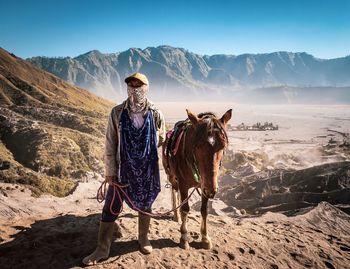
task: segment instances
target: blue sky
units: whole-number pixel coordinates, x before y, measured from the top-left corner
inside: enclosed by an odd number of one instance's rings
[[[185,48],[192,52],[204,55],[221,54],[266,53],[276,51],[306,52],[320,58],[334,58],[350,55],[350,0],[332,0],[248,1],[219,0],[209,1],[116,1],[99,0],[101,1],[77,0],[44,1],[18,0],[6,1],[0,0],[0,46],[24,58],[34,56],[69,56],[73,57],[94,49],[105,53],[122,51],[131,47],[144,48],[149,46],[168,45]]]

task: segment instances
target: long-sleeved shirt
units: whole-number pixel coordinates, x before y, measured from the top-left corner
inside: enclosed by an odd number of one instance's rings
[[[120,117],[124,109],[127,109],[130,117],[132,111],[129,111],[128,106],[128,102],[126,99],[123,103],[113,107],[109,115],[108,123],[106,131],[105,142],[104,160],[105,164],[105,176],[116,176],[118,179],[120,176]],[[165,127],[165,122],[164,117],[161,111],[149,100],[147,100],[146,107],[144,113],[146,114],[148,110],[151,110],[153,118],[154,123],[157,131],[158,143],[158,147],[161,146],[165,139],[166,132]]]

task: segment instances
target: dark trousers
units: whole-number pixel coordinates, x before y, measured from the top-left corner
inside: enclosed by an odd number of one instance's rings
[[[113,222],[117,219],[118,215],[115,215],[111,213],[110,207],[112,202],[114,189],[110,184],[107,191],[107,194],[105,199],[104,208],[103,206],[101,221],[104,222]],[[120,194],[122,202],[121,200],[121,203],[117,193],[115,193],[115,197],[113,202],[112,209],[113,212],[116,213],[120,212],[124,198],[122,193]]]
[[[125,200],[124,197],[123,193],[120,192],[120,194],[121,200],[119,197],[116,191],[114,201],[112,201],[113,199],[113,193],[115,190],[113,186],[109,185],[106,196],[104,206],[102,212],[101,222],[114,222],[118,217],[118,215],[112,214],[115,213],[119,213],[122,207],[123,201]],[[145,212],[149,212],[150,213],[152,212],[151,208],[145,210]],[[111,211],[111,203],[112,205],[112,209],[113,213]],[[128,206],[131,207],[131,205]]]

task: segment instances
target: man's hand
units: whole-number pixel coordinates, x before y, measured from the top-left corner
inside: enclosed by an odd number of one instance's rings
[[[110,185],[112,185],[112,183],[116,178],[116,176],[105,176],[105,182],[106,182]]]

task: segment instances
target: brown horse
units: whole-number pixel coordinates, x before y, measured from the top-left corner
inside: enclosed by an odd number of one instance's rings
[[[224,149],[228,144],[228,139],[226,131],[227,122],[231,119],[233,109],[229,109],[219,120],[212,112],[201,113],[197,116],[187,110],[188,119],[181,124],[183,132],[177,141],[176,150],[174,154],[174,148],[169,144],[171,137],[168,137],[163,145],[163,164],[169,180],[173,188],[173,204],[174,208],[179,204],[178,193],[179,191],[181,202],[185,200],[188,196],[188,190],[191,188],[200,188],[202,194],[201,213],[202,217],[201,228],[202,243],[204,248],[208,249],[212,248],[212,243],[207,231],[208,199],[213,198],[218,189],[218,182],[217,178]],[[189,248],[187,232],[187,218],[189,211],[189,206],[187,201],[180,209],[182,222],[180,231],[181,233],[180,246],[185,249]],[[173,218],[177,221],[180,219],[178,210]]]

